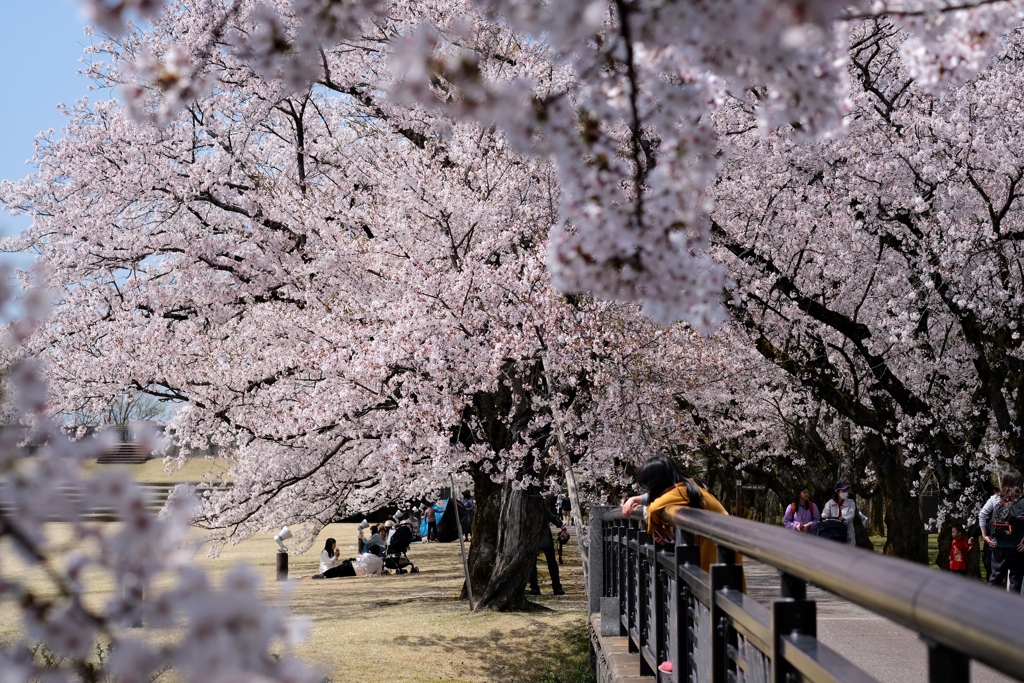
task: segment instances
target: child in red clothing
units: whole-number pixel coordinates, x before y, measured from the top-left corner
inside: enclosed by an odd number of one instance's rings
[[[960,574],[967,575],[967,558],[971,550],[972,544],[972,539],[968,539],[964,537],[964,527],[958,523],[952,526],[952,539],[950,550],[950,572]]]

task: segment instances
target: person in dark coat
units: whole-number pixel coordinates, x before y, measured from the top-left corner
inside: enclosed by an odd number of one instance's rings
[[[469,490],[462,491],[462,499],[460,502],[465,512],[465,521],[463,524],[463,530],[464,540],[469,540],[471,534],[473,519],[475,515],[475,502]]]
[[[560,583],[559,568],[556,559],[553,540],[550,527],[552,524],[562,531],[564,527],[562,520],[551,511],[544,507],[545,520],[542,525],[540,539],[537,550],[545,555],[553,589],[553,594],[557,596],[566,594]],[[534,562],[531,570],[529,582],[531,595],[540,595],[536,562]]]

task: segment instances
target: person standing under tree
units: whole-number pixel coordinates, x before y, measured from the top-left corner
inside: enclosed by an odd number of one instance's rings
[[[558,511],[562,519],[564,525],[574,526],[573,525],[571,514],[572,507],[568,494],[559,494],[557,502]]]
[[[965,537],[964,527],[960,524],[954,524],[951,531],[952,535],[949,558],[949,568],[952,573],[962,574],[966,576],[968,572],[967,559],[970,553],[972,545],[971,539]]]
[[[424,506],[424,513],[423,517],[426,522],[426,539],[428,542],[432,542],[436,540],[437,529],[436,518],[436,510],[432,504],[428,504]]]
[[[559,528],[560,539],[565,528],[560,518],[555,515],[545,504],[544,511],[544,518],[537,550],[544,553],[550,576],[554,595],[558,596],[566,594],[560,583],[559,567],[556,561],[553,539],[550,528],[551,524]],[[533,561],[529,579],[530,595],[540,595],[537,567],[537,561]]]
[[[840,480],[834,487],[835,497],[826,502],[821,513],[821,519],[837,519],[844,522],[847,526],[847,545],[855,545],[854,518],[857,512],[855,502],[849,499],[849,486]]]
[[[464,540],[469,540],[471,535],[473,521],[475,514],[475,502],[469,490],[463,490],[461,503],[466,513],[465,517],[466,521],[463,530],[463,534]]]
[[[1009,577],[1007,591],[1020,594],[1024,578],[1024,532],[1014,524],[1018,514],[1017,508],[1021,507],[1018,503],[1024,492],[1024,478],[1018,470],[1009,470],[1002,475],[999,489],[985,504],[979,514],[979,523],[986,543],[992,548],[991,569],[987,582],[991,585],[1000,585]]]

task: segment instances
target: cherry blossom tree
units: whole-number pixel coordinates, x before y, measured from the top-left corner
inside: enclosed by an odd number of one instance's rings
[[[907,48],[907,34],[887,21],[860,24],[851,34],[850,71],[856,86],[845,138],[808,144],[783,131],[766,137],[754,134],[753,98],[737,98],[719,111],[718,123],[733,142],[733,154],[715,188],[714,247],[736,278],[734,313],[761,354],[795,378],[850,424],[885,497],[889,552],[917,559],[925,558],[914,492],[924,476],[940,480],[947,511],[974,511],[982,499],[980,479],[998,463],[1020,468],[1018,384],[1020,380],[1018,326],[1021,296],[1018,186],[1022,173],[1018,155],[1021,139],[1012,122],[1019,90],[1020,32],[1010,33],[992,65],[942,98],[931,95],[898,58]]]
[[[128,103],[82,101],[70,109],[66,137],[40,141],[37,176],[0,189],[3,202],[34,215],[34,227],[7,247],[38,251],[59,297],[43,326],[17,321],[8,360],[19,413],[31,419],[46,449],[32,461],[16,457],[15,443],[0,449],[19,512],[0,531],[55,580],[58,598],[36,595],[15,579],[0,588],[21,600],[27,632],[80,666],[97,636],[115,639],[111,672],[134,681],[168,664],[201,666],[206,679],[307,680],[295,661],[265,656],[271,638],[295,636],[285,621],[253,600],[255,578],[240,570],[219,590],[182,562],[145,562],[177,540],[191,514],[172,509],[166,521],[149,518],[131,482],[81,474],[75,465],[89,453],[67,444],[47,416],[133,391],[184,403],[171,429],[185,450],[217,443],[236,450],[233,491],[207,502],[200,517],[226,541],[297,518],[307,524],[299,548],[337,514],[430,493],[454,470],[465,470],[496,505],[482,514],[473,572],[486,578],[485,602],[500,609],[518,604],[536,534],[539,499],[569,464],[610,482],[651,446],[681,444],[749,467],[805,439],[809,453],[848,450],[884,491],[892,553],[920,555],[912,493],[922,473],[941,479],[951,508],[974,505],[979,473],[996,463],[1023,464],[1018,437],[1021,279],[1017,241],[1020,140],[1012,125],[1019,100],[1019,3],[808,3],[791,0],[699,2],[369,2],[313,0],[232,3],[86,0],[98,25],[114,36],[98,45],[88,73],[101,84],[117,86]],[[58,567],[42,546],[44,514],[78,512],[53,483],[81,486],[121,509],[130,522],[122,532],[75,526],[113,552]],[[100,612],[83,605],[75,579],[88,564],[110,571],[127,597]],[[163,651],[115,632],[114,623],[141,615],[153,625],[189,623],[186,639]],[[24,648],[0,652],[0,671],[24,679],[36,673]],[[735,316],[717,340],[697,339],[683,326],[655,329],[633,304],[657,322],[684,319],[704,332]],[[27,356],[37,357],[58,391],[50,404]],[[154,566],[179,580],[170,593],[153,589]],[[132,10],[147,23],[143,32],[124,23]]]
[[[644,369],[654,354],[669,362],[665,341],[684,354],[690,331],[659,331],[632,308],[552,291],[545,266],[548,227],[557,222],[561,190],[550,163],[517,153],[500,133],[407,103],[397,104],[372,85],[388,77],[388,35],[409,33],[410,20],[390,17],[379,32],[320,54],[322,78],[297,93],[227,52],[218,56],[220,77],[236,84],[200,97],[160,128],[141,123],[115,102],[80,103],[71,111],[66,136],[40,144],[37,176],[4,188],[5,200],[34,215],[34,226],[7,246],[39,253],[50,284],[61,292],[52,320],[30,342],[62,396],[61,411],[129,390],[183,403],[168,430],[185,451],[216,444],[234,453],[233,488],[209,499],[203,523],[227,541],[285,524],[306,523],[297,547],[306,549],[324,525],[341,516],[435,493],[454,471],[470,472],[482,503],[476,518],[472,563],[485,607],[519,607],[539,532],[541,495],[557,485],[565,466],[583,463],[596,478],[618,476],[608,457],[639,457],[638,443],[665,443],[677,422],[669,397],[643,385]],[[180,14],[162,14],[147,33],[129,33],[99,46],[91,72],[104,86],[128,79],[126,55],[188,33],[197,7],[182,5]],[[492,78],[499,79],[513,57],[518,70],[549,71],[541,46],[504,39],[504,58],[491,57]],[[463,29],[459,40],[484,52],[497,39],[484,21],[476,34]],[[650,431],[630,437],[628,420],[614,412],[626,404],[644,413]],[[453,5],[449,13],[430,7],[437,26],[465,21],[469,7]]]

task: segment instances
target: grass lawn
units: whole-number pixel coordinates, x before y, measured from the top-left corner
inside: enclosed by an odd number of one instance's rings
[[[90,471],[103,470],[119,468],[128,470],[136,482],[162,482],[175,483],[200,481],[208,473],[220,473],[226,471],[230,464],[224,459],[192,458],[181,468],[168,472],[162,458],[155,458],[140,464],[124,465],[99,464],[94,461],[87,462],[84,467]]]
[[[528,683],[581,683],[591,680],[586,630],[586,598],[576,540],[567,545],[561,577],[567,596],[553,597],[542,555],[539,572],[543,595],[533,600],[542,608],[527,613],[501,614],[488,611],[471,613],[466,602],[457,599],[462,583],[462,563],[458,544],[414,544],[408,554],[421,571],[417,574],[318,580],[308,578],[318,570],[318,554],[327,536],[337,538],[343,554],[355,555],[356,525],[335,523],[323,531],[314,550],[290,557],[290,581],[275,582],[275,544],[270,535],[256,537],[226,548],[217,560],[201,554],[196,561],[217,580],[237,562],[247,562],[264,580],[262,592],[266,599],[289,607],[292,614],[310,617],[310,638],[298,654],[332,682],[387,680],[396,683],[447,681],[502,681]],[[0,642],[11,643],[21,632],[11,606],[0,603],[0,636]],[[98,606],[109,597],[110,583],[103,577],[87,577],[87,601]],[[77,548],[68,525],[52,524],[55,551],[64,552]],[[0,543],[0,574],[31,572],[13,559],[9,548]],[[35,589],[46,591],[46,579],[40,575],[29,578]],[[172,672],[158,680],[170,683],[178,680]],[[165,639],[173,635],[151,634]]]
[[[928,566],[937,567],[936,560],[938,555],[937,534],[928,534],[927,538],[928,550]],[[886,537],[882,536],[870,536],[875,551],[881,553],[886,541]]]

